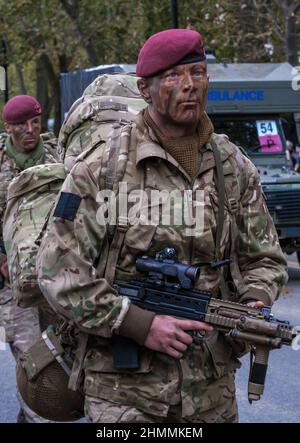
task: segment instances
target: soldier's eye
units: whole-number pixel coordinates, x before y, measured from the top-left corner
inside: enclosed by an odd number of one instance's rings
[[[179,74],[175,71],[172,71],[167,74],[167,78],[174,79],[176,79],[177,78]]]
[[[207,77],[207,73],[204,71],[196,70],[198,71],[194,71],[193,74],[196,77],[203,78]]]

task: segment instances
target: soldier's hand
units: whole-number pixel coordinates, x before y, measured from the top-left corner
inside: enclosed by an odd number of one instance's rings
[[[170,316],[156,315],[154,318],[144,345],[145,346],[153,350],[167,354],[177,359],[180,359],[187,348],[192,342],[193,338],[186,331],[211,331],[214,329],[209,325],[202,322],[191,320],[182,320]]]
[[[253,301],[249,301],[248,300],[247,305],[253,308],[259,309],[260,308],[264,306],[264,303],[262,301],[258,301],[254,300]]]

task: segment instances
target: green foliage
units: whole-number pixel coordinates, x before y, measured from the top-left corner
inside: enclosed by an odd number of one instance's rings
[[[11,96],[20,93],[25,87],[27,93],[44,96],[44,103],[48,103],[50,113],[51,105],[58,106],[59,94],[57,79],[61,71],[70,71],[85,68],[95,64],[116,63],[135,63],[139,49],[147,37],[156,32],[172,27],[171,8],[171,0],[94,0],[10,0],[0,0],[0,65],[3,64],[2,41],[6,43],[9,66],[9,84]],[[286,57],[286,47],[285,34],[287,8],[293,1],[247,0],[224,0],[216,2],[209,0],[178,0],[179,26],[196,29],[203,35],[207,46],[215,50],[218,60],[263,62],[268,61],[284,61]],[[295,12],[297,33],[300,25],[299,8]],[[267,51],[265,44],[273,46],[273,54]],[[45,87],[41,89],[41,74],[45,79]],[[45,71],[37,71],[37,67],[41,68]],[[39,91],[35,91],[38,84]]]

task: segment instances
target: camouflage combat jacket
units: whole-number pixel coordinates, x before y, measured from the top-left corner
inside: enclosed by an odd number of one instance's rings
[[[101,190],[101,176],[105,175],[108,161],[107,143],[102,143],[81,155],[65,182],[46,235],[39,250],[38,259],[39,284],[46,298],[68,318],[73,320],[80,329],[90,334],[89,349],[85,359],[85,390],[87,394],[111,401],[134,406],[150,414],[165,416],[170,405],[182,400],[182,416],[189,416],[199,409],[204,411],[215,407],[220,401],[220,384],[226,374],[240,365],[232,348],[223,334],[214,332],[201,344],[193,343],[177,364],[170,365],[160,360],[155,352],[142,348],[140,369],[135,371],[119,371],[114,369],[111,347],[113,330],[130,337],[142,345],[149,327],[149,315],[144,315],[145,311],[133,306],[126,298],[118,297],[115,291],[99,273],[99,258],[107,246],[107,230],[100,221],[105,212]],[[199,158],[199,174],[193,182],[176,160],[159,146],[154,134],[139,115],[131,131],[126,172],[123,179],[129,190],[138,189],[137,182],[148,193],[152,190],[176,190],[194,197],[197,190],[202,190],[204,218],[200,235],[188,235],[185,224],[175,225],[158,222],[151,225],[143,224],[141,220],[129,226],[120,252],[116,269],[116,281],[128,280],[135,275],[135,259],[140,254],[153,256],[155,252],[167,246],[176,246],[179,261],[196,265],[204,264],[196,289],[210,290],[216,297],[220,297],[219,285],[220,273],[206,265],[215,259],[215,242],[218,208],[218,197],[214,169],[215,164],[210,142],[201,150]],[[231,268],[231,275],[236,289],[232,299],[238,301],[253,299],[261,300],[266,304],[273,304],[287,278],[285,260],[279,245],[277,235],[262,194],[258,172],[249,159],[225,137],[213,133],[213,138],[221,154],[227,194],[224,215],[224,227],[220,248],[222,257],[232,256],[234,263]],[[151,200],[145,200],[141,206],[152,205]],[[119,163],[124,162],[124,155],[120,152]]]
[[[8,156],[5,150],[5,141],[8,135],[3,132],[0,136],[0,241],[4,240],[3,239],[3,219],[6,207],[6,202],[7,190],[10,183],[15,176],[21,171],[16,165],[14,159]],[[41,157],[37,164],[50,163],[55,163],[59,161],[59,158],[57,152],[57,140],[52,133],[46,133],[41,135],[43,142],[45,150],[45,154]],[[4,302],[1,297],[1,292],[0,295],[0,304]]]

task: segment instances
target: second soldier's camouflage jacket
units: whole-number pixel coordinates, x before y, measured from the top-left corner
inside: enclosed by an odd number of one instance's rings
[[[140,369],[136,371],[119,371],[114,369],[111,347],[111,338],[114,331],[143,343],[150,325],[149,314],[129,303],[128,299],[117,296],[116,292],[98,272],[100,254],[107,246],[107,229],[100,222],[105,211],[101,205],[101,175],[105,175],[108,161],[107,143],[87,151],[80,157],[65,182],[47,233],[40,248],[38,256],[39,284],[46,298],[81,329],[90,334],[89,350],[85,359],[85,390],[87,394],[110,401],[134,406],[150,414],[166,416],[170,405],[182,401],[182,416],[191,416],[197,411],[206,411],[214,408],[229,396],[234,396],[234,386],[226,378],[239,364],[232,347],[223,334],[214,332],[201,344],[193,343],[178,363],[171,365],[160,360],[155,352],[142,348]],[[204,192],[204,219],[200,235],[187,236],[185,223],[175,225],[158,222],[151,225],[139,221],[128,228],[120,253],[116,270],[116,280],[128,280],[135,275],[135,258],[141,254],[151,255],[166,246],[176,246],[179,261],[196,265],[204,264],[196,289],[208,290],[219,298],[219,272],[206,265],[215,259],[215,243],[218,209],[218,198],[214,170],[215,163],[210,142],[200,152],[198,177],[192,182],[182,167],[159,146],[154,134],[139,115],[131,133],[126,172],[123,180],[130,190],[137,188],[138,171],[142,171],[143,188],[148,195],[151,190],[179,190],[194,198],[198,189]],[[276,232],[262,194],[258,172],[249,159],[244,156],[238,148],[221,135],[212,134],[220,152],[228,197],[225,205],[223,234],[221,241],[221,257],[230,256],[234,261],[230,271],[236,290],[233,300],[245,301],[251,299],[261,300],[268,305],[273,303],[287,279],[285,259],[280,248]],[[125,161],[121,152],[119,162]]]
[[[15,160],[8,156],[5,150],[5,141],[8,135],[3,132],[0,136],[0,241],[4,240],[3,239],[3,219],[6,207],[6,203],[7,193],[8,187],[13,178],[19,174],[20,170],[16,165]],[[52,133],[46,133],[41,135],[43,142],[45,153],[39,160],[36,164],[51,163],[55,163],[59,161],[59,158],[57,152],[57,140]],[[0,294],[0,304],[6,302],[6,296],[4,301],[4,294],[1,299],[1,292]],[[9,296],[11,297],[11,292]]]

